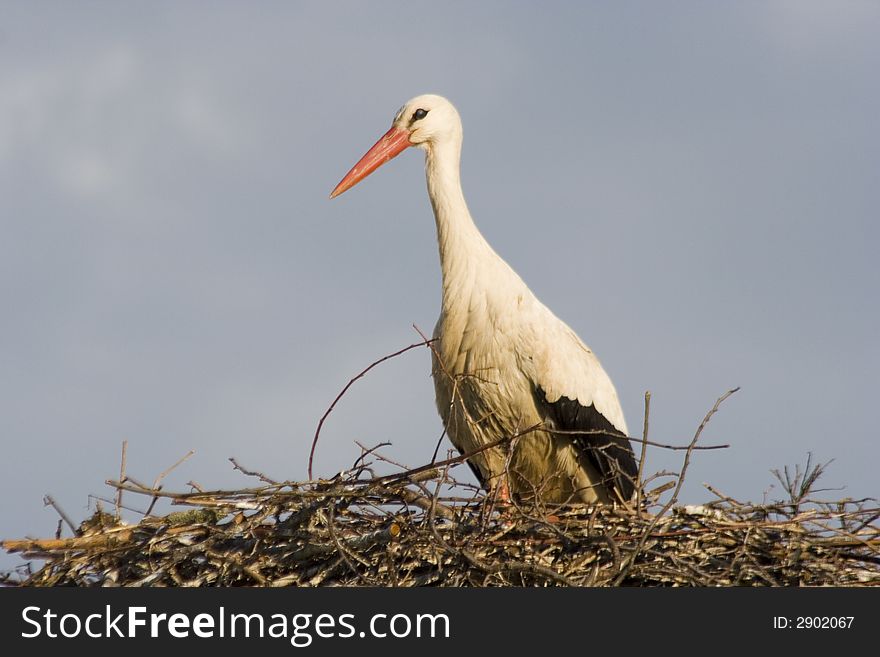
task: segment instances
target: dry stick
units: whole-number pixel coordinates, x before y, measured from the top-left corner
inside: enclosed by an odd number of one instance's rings
[[[167,492],[152,489],[128,477],[126,482],[122,483],[114,480],[104,480],[107,485],[116,488],[122,487],[126,490],[135,493],[177,500],[185,504],[201,504],[213,498],[226,498],[228,504],[233,505],[237,504],[236,500],[247,496],[263,498],[270,495],[284,493],[271,487],[257,489],[253,488],[236,490],[218,490],[183,493],[177,492]],[[301,491],[297,491],[296,495],[301,497],[320,498],[325,494]]]
[[[644,490],[643,474],[646,457],[648,441],[650,404],[651,396],[650,391],[645,391],[645,404],[643,430],[642,445],[638,467],[637,482],[637,491],[636,508],[639,518],[642,518],[642,502]]]
[[[446,429],[444,428],[436,444],[435,449],[432,455],[431,462],[432,464],[436,459],[441,445],[444,437],[446,436]]]
[[[114,504],[114,500],[109,499],[95,494],[90,494],[88,499],[110,504]],[[123,504],[119,508],[126,510],[131,511],[138,514],[143,515],[143,511]]]
[[[127,474],[125,482],[119,482],[124,484],[131,483],[134,487],[142,489],[144,492],[148,493],[152,491],[150,487],[131,476]],[[113,480],[105,480],[110,485],[114,485],[110,483]]]
[[[325,412],[319,421],[311,447],[308,465],[308,476],[309,480],[313,480],[313,461],[316,447],[322,427],[326,419],[333,410],[339,401],[353,384],[376,366],[384,362],[415,348],[430,344],[430,339],[411,345],[386,356],[374,362],[350,380],[333,401],[330,406]]]
[[[453,509],[443,504],[436,501],[436,499],[431,499],[408,488],[404,488],[398,492],[402,500],[408,504],[411,504],[427,511],[433,510],[436,515],[439,515],[448,520],[454,520],[456,516]]]
[[[613,583],[614,586],[618,586],[628,574],[656,525],[659,521],[677,501],[684,482],[684,477],[689,465],[691,455],[701,434],[705,427],[724,401],[741,388],[737,387],[728,391],[717,399],[712,409],[706,414],[698,428],[687,450],[676,487],[670,499],[653,519],[651,523],[643,534],[639,542]]]
[[[366,448],[360,441],[354,441],[364,452],[355,462],[352,468],[353,471],[357,463],[370,454],[374,454],[378,460],[395,466],[406,472],[410,467],[386,457],[376,450],[382,447],[389,446],[393,443],[387,442],[383,442],[378,444],[372,448]]]
[[[195,454],[195,450],[191,450],[176,462],[171,466],[161,473],[155,480],[153,485],[153,489],[158,489],[161,482],[167,475],[184,462],[188,459]]]
[[[872,524],[876,520],[880,519],[880,512],[876,512],[863,521],[856,527],[852,528],[852,533],[857,533],[862,529]]]
[[[705,488],[718,497],[723,501],[733,504],[737,506],[743,506],[743,503],[721,492],[717,489],[704,481],[703,485]],[[716,503],[712,502],[711,505]]]
[[[355,461],[350,469],[352,472],[367,468],[366,458],[371,454],[382,447],[391,445],[391,442],[381,442],[369,449],[358,441],[354,443],[361,448],[362,452],[360,456]],[[377,451],[377,456],[382,459],[381,454],[380,456]]]
[[[259,571],[258,567],[254,565],[241,566],[242,571],[248,575],[253,579],[261,586],[268,586],[270,583]]]
[[[122,444],[122,450],[119,481],[124,482],[126,478],[127,449],[128,441],[123,439]],[[123,490],[118,488],[115,502],[116,516],[118,522],[121,518],[121,514]]]
[[[58,504],[51,495],[47,494],[44,497],[44,505],[52,506],[63,520],[70,528],[76,537],[81,533],[69,518],[69,517]]]
[[[615,432],[601,429],[591,430],[563,430],[547,428],[544,430],[548,433],[563,435],[597,435],[623,439],[632,442],[636,442],[674,451],[703,451],[725,449],[730,448],[729,444],[714,445],[706,446],[676,445],[667,444],[644,440],[643,438],[635,438],[627,436],[623,436]]]
[[[195,450],[191,450],[176,462],[164,471],[158,475],[153,484],[152,490],[156,491],[160,490],[160,484],[162,480],[176,468],[192,456],[195,452]],[[148,508],[144,514],[145,517],[151,514],[154,507],[159,498],[157,495],[154,495]]]
[[[684,475],[689,465],[691,455],[696,447],[696,443],[705,427],[724,401],[739,390],[741,388],[737,387],[728,391],[717,399],[712,409],[708,412],[699,426],[692,441],[686,453],[681,471],[680,470],[679,480],[672,497],[660,515],[668,510],[678,499],[679,494],[684,482]]]
[[[233,464],[235,470],[237,470],[248,476],[258,477],[262,481],[271,485],[276,485],[280,483],[271,479],[261,472],[249,470],[240,465],[234,457],[229,457],[229,461]]]

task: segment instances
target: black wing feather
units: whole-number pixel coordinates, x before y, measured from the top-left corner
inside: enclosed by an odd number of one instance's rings
[[[538,387],[537,398],[545,410],[545,422],[549,422],[557,431],[573,433],[565,433],[586,456],[590,462],[602,476],[605,484],[609,490],[616,490],[624,500],[630,500],[635,490],[635,483],[638,477],[638,468],[630,442],[609,420],[596,409],[594,405],[584,406],[578,401],[562,396],[555,402],[548,402],[545,391]]]

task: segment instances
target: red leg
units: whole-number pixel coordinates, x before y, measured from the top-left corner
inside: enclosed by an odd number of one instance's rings
[[[511,504],[511,497],[509,487],[508,479],[506,475],[503,475],[499,480],[497,487],[497,494],[500,501],[506,505]]]

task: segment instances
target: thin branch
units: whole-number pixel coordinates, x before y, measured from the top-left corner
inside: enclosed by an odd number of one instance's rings
[[[430,344],[431,340],[425,340],[421,342],[412,344],[391,354],[387,355],[372,363],[350,380],[336,397],[320,419],[313,439],[310,451],[308,465],[308,479],[313,480],[313,462],[316,448],[322,427],[329,414],[333,411],[336,405],[354,383],[368,373],[371,369],[384,362],[413,349]]]
[[[126,477],[127,449],[128,443],[127,440],[122,440],[122,449],[119,480],[120,481],[124,482]],[[121,518],[121,514],[123,490],[118,488],[115,502],[116,518],[118,522]]]
[[[648,442],[650,405],[651,395],[650,391],[646,391],[644,398],[645,402],[642,443],[641,451],[639,460],[636,484],[637,499],[636,500],[636,510],[641,518],[642,513],[642,505],[644,490],[644,468],[646,459]]]
[[[159,489],[161,481],[176,468],[195,454],[195,450],[191,450],[183,456],[171,466],[161,473],[158,476],[155,480],[153,485],[153,489]]]
[[[233,464],[235,470],[237,470],[248,476],[256,477],[265,483],[276,485],[280,483],[264,475],[262,472],[252,471],[241,466],[234,457],[229,457],[229,461]]]
[[[46,494],[43,500],[45,506],[52,506],[63,520],[69,527],[75,536],[78,536],[80,533],[78,529],[74,524],[69,517],[51,495]]]
[[[627,440],[631,442],[635,442],[674,451],[706,451],[724,449],[730,448],[730,444],[725,444],[704,446],[678,445],[666,444],[628,436],[623,436],[618,433],[612,431],[600,429],[590,430],[561,430],[548,427],[544,429],[547,433],[563,435],[598,435]]]
[[[191,450],[176,462],[157,476],[151,489],[157,493],[161,490],[161,481],[176,468],[192,456],[195,452],[195,450]],[[155,493],[147,509],[144,513],[144,517],[151,515],[154,507],[159,498],[158,494]]]

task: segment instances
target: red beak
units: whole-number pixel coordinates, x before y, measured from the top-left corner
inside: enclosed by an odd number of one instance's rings
[[[412,145],[409,141],[409,132],[401,128],[393,127],[379,139],[342,179],[330,194],[331,199],[341,194],[355,185],[385,163],[398,155],[408,147]]]

